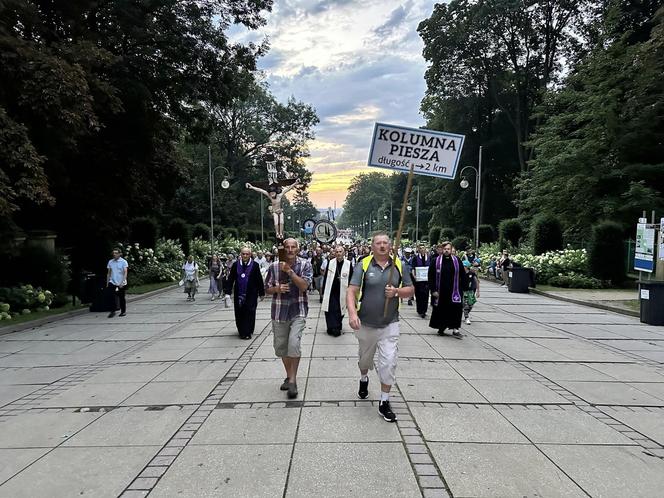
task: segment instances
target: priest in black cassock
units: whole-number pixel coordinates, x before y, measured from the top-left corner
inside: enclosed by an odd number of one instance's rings
[[[452,243],[444,242],[438,245],[439,253],[436,257],[432,258],[428,273],[428,282],[432,297],[433,307],[429,326],[438,330],[438,335],[445,335],[445,329],[451,329],[452,335],[458,338],[463,337],[460,331],[463,309],[462,299],[464,290],[468,287],[467,276],[460,258],[452,254]]]
[[[261,274],[259,264],[252,259],[250,247],[242,247],[239,259],[233,263],[226,281],[225,292],[229,295],[232,291],[234,303],[235,322],[241,339],[251,339],[254,332],[258,297],[265,296],[264,282]]]
[[[348,285],[352,276],[353,271],[349,260],[345,258],[345,248],[341,245],[337,245],[332,256],[328,261],[323,271],[324,275],[320,300],[325,315],[328,334],[337,337],[341,335],[342,323],[343,317],[346,311],[346,297]]]
[[[412,258],[412,279],[414,283],[417,314],[422,318],[425,318],[428,309],[429,297],[429,287],[428,278],[422,273],[425,272],[428,277],[428,272],[431,262],[431,257],[423,244],[418,247],[418,254]]]

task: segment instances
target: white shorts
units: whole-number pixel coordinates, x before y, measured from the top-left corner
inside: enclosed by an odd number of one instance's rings
[[[396,380],[396,367],[398,356],[399,322],[394,322],[382,328],[373,328],[362,325],[356,333],[359,344],[359,358],[358,365],[361,370],[373,369],[375,365],[380,382],[387,385],[394,385]]]

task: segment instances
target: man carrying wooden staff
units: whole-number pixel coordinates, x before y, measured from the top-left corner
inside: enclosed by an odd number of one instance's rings
[[[413,288],[409,272],[403,272],[400,258],[390,256],[391,244],[389,236],[382,231],[373,235],[371,246],[372,253],[356,265],[347,294],[347,304],[350,326],[356,333],[359,344],[359,359],[358,364],[361,375],[358,394],[359,398],[364,399],[368,398],[368,371],[374,368],[374,357],[377,352],[376,369],[381,385],[381,395],[378,413],[388,422],[396,422],[396,416],[391,409],[389,401],[389,394],[395,382],[399,333],[399,299],[413,297]]]

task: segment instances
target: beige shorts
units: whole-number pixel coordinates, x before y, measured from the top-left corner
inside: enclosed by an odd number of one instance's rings
[[[304,317],[298,317],[294,319],[286,322],[272,321],[273,340],[275,355],[279,357],[301,357],[301,338],[305,328],[306,322]]]
[[[359,344],[359,358],[358,365],[361,370],[373,369],[375,365],[380,382],[387,385],[394,385],[396,381],[396,367],[398,356],[399,322],[394,322],[382,328],[373,328],[362,325],[356,333]]]

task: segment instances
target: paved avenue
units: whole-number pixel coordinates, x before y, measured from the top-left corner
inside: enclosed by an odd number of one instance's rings
[[[33,329],[0,336],[0,497],[272,497],[420,497],[526,497],[659,497],[664,486],[664,329],[639,324],[638,319],[530,295],[513,295],[492,284],[485,284],[463,341],[436,335],[410,306],[402,305],[400,356],[393,404],[399,423],[388,424],[377,415],[378,383],[374,372],[370,374],[370,400],[357,400],[356,340],[347,325],[341,338],[328,337],[317,299],[313,299],[298,380],[300,396],[291,402],[279,388],[284,375],[281,364],[273,357],[268,300],[260,304],[255,339],[244,342],[237,337],[232,312],[217,301],[185,302],[179,289],[130,304],[127,317],[107,319],[105,314],[85,314]]]

